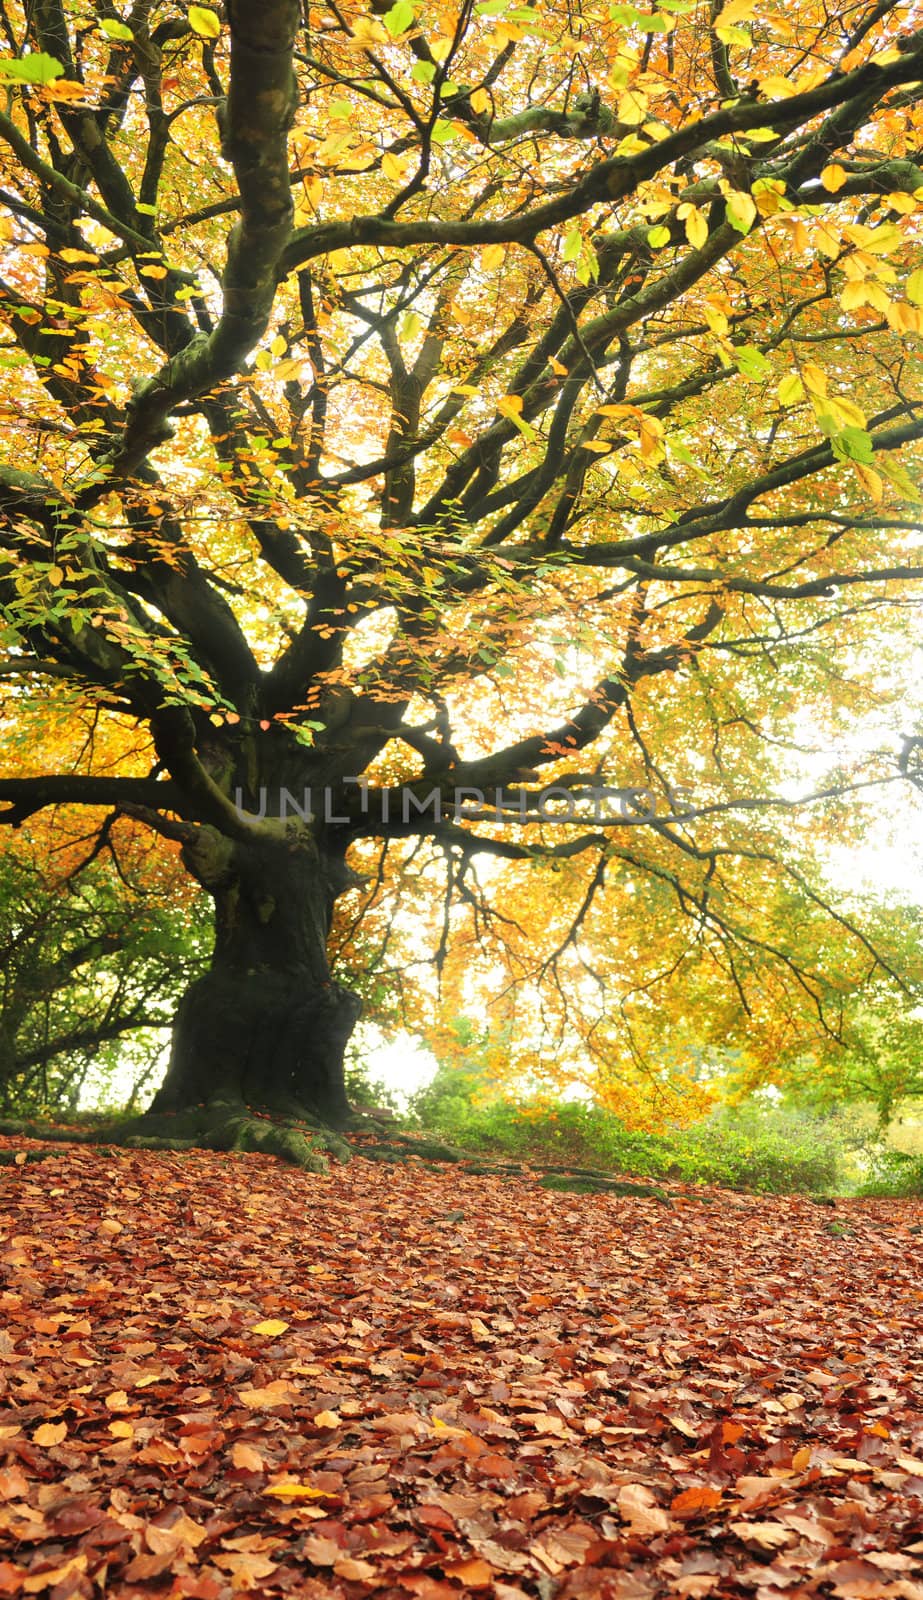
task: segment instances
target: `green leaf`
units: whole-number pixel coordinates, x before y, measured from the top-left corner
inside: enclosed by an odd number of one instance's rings
[[[770,364],[765,357],[755,346],[747,345],[734,348],[734,356],[738,369],[743,376],[752,381],[760,381],[770,370]]]
[[[100,21],[98,25],[102,33],[111,40],[131,41],[134,37],[132,29],[123,23],[113,19],[105,18]]]
[[[914,305],[923,306],[923,268],[919,268],[910,274],[906,282],[905,289],[906,296]]]
[[[18,81],[35,84],[49,84],[64,74],[64,67],[58,60],[44,53],[34,53],[24,57],[0,60],[0,76]]]
[[[137,201],[135,208],[139,213],[152,216],[156,216],[157,212],[156,206]]]
[[[583,246],[583,239],[579,228],[575,227],[570,230],[565,237],[563,247],[562,256],[564,261],[569,262],[579,259]]]
[[[481,0],[481,3],[477,4],[475,8],[478,14],[484,16],[493,16],[500,15],[508,9],[510,0]]]
[[[460,86],[451,80],[445,80],[441,85],[439,89],[439,97],[445,99],[457,95]]]
[[[838,459],[855,461],[864,465],[870,465],[874,459],[874,449],[871,438],[867,431],[857,427],[849,427],[832,436],[830,443],[834,454]]]
[[[458,131],[454,123],[443,119],[438,119],[434,125],[431,134],[432,143],[439,145],[444,145],[457,137]]]
[[[734,191],[727,197],[726,210],[727,220],[735,229],[743,234],[747,234],[756,219],[757,211],[755,203],[750,195],[741,191]]]
[[[384,26],[392,38],[397,38],[411,27],[415,20],[415,12],[410,0],[395,0],[395,4],[391,8],[383,17]]]
[[[707,479],[713,476],[700,460],[696,458],[686,444],[676,437],[672,436],[665,439],[664,442],[672,458],[687,466],[697,474]]]
[[[188,8],[187,17],[190,26],[195,33],[201,37],[208,39],[214,39],[219,37],[221,29],[220,19],[214,11],[200,6],[193,5]]]
[[[414,81],[428,84],[433,80],[436,74],[437,68],[434,63],[426,61],[416,61],[411,70],[411,76]]]
[[[412,340],[421,332],[424,326],[423,318],[416,311],[410,310],[403,317],[400,331],[402,339]]]
[[[647,241],[652,248],[657,249],[669,243],[670,239],[670,229],[662,223],[649,228],[647,235]]]

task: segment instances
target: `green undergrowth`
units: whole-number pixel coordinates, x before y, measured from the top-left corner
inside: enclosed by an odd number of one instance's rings
[[[832,1119],[770,1108],[718,1112],[697,1125],[655,1133],[628,1129],[618,1118],[598,1108],[573,1102],[542,1109],[496,1100],[480,1106],[456,1101],[435,1123],[434,1130],[459,1145],[495,1160],[504,1156],[541,1166],[551,1162],[649,1178],[664,1178],[758,1192],[820,1194],[857,1192],[858,1174],[849,1130]]]

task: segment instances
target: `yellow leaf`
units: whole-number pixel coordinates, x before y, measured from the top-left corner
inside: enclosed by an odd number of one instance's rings
[[[703,213],[694,204],[687,202],[678,208],[678,217],[683,220],[687,240],[694,249],[702,249],[708,238],[708,228],[707,221]]]
[[[278,334],[272,341],[270,345],[270,350],[273,356],[279,357],[283,355],[287,348],[287,342],[285,338],[282,334]]]
[[[134,1427],[130,1422],[119,1420],[114,1420],[108,1424],[108,1431],[116,1438],[130,1439],[134,1437]]]
[[[55,565],[47,572],[47,582],[53,587],[59,586],[62,582],[65,576],[64,571],[60,566]]]
[[[722,337],[728,332],[729,324],[726,314],[720,309],[706,302],[704,309],[705,320],[711,331],[718,337]]]
[[[909,214],[916,210],[918,203],[914,196],[902,191],[896,191],[888,194],[886,199],[891,208],[901,214]]]
[[[523,406],[523,397],[520,395],[505,395],[498,402],[497,409],[502,413],[508,415],[518,415],[522,412]]]
[[[109,1410],[114,1411],[121,1411],[129,1408],[129,1403],[127,1393],[123,1390],[118,1390],[111,1393],[105,1397],[104,1403]]]
[[[805,386],[809,392],[814,395],[827,396],[827,376],[814,362],[806,362],[802,368],[802,376]]]
[[[310,1500],[330,1497],[330,1493],[317,1488],[313,1486],[295,1481],[289,1481],[268,1486],[263,1490],[263,1494],[286,1500]]]
[[[275,1319],[270,1319],[253,1326],[250,1331],[254,1333],[268,1337],[277,1337],[286,1331],[291,1326],[288,1322]]]
[[[780,380],[777,390],[778,399],[781,405],[788,406],[799,403],[804,397],[805,390],[800,375],[793,373]]]
[[[829,398],[827,408],[832,415],[837,425],[843,428],[850,427],[864,428],[866,424],[865,416],[861,409],[853,402],[843,397]]]
[[[822,185],[831,193],[837,192],[846,183],[848,175],[843,167],[834,163],[826,166],[821,172],[820,177]]]
[[[74,248],[66,247],[58,252],[59,258],[63,261],[70,264],[82,262],[98,264],[98,255]]]
[[[727,195],[727,218],[739,231],[746,232],[751,228],[756,218],[757,210],[755,202],[750,194],[739,190],[731,190]]]
[[[867,287],[863,280],[847,283],[839,297],[842,308],[847,311],[854,310],[866,303],[867,297],[866,291]]]
[[[87,89],[85,85],[73,80],[60,79],[55,82],[42,85],[39,92],[43,98],[50,101],[76,103],[85,101],[87,97]]]
[[[480,262],[484,271],[490,272],[503,265],[506,255],[506,247],[501,244],[492,244],[484,247],[480,253]]]
[[[33,1442],[44,1447],[51,1447],[61,1443],[66,1436],[68,1431],[67,1425],[64,1421],[59,1423],[47,1423],[39,1426],[32,1436]]]
[[[167,277],[167,270],[164,266],[158,265],[143,266],[138,269],[139,275],[143,277],[158,280]]]
[[[860,482],[867,491],[872,499],[876,504],[881,502],[883,497],[883,483],[880,474],[872,468],[862,463],[853,460],[851,464]]]
[[[324,1428],[335,1428],[339,1426],[341,1422],[341,1418],[336,1412],[328,1410],[323,1410],[314,1415],[313,1420],[316,1426]]]
[[[813,225],[812,236],[815,247],[822,254],[831,259],[835,259],[840,254],[841,244],[839,237],[828,227],[822,223]]]
[[[395,184],[401,184],[404,180],[405,164],[398,156],[389,151],[382,156],[382,172],[387,179]]]
[[[487,112],[491,109],[491,96],[486,88],[481,87],[475,90],[470,97],[470,104],[473,110],[479,114]]]
[[[756,0],[728,0],[721,10],[718,19],[723,26],[729,26],[739,22],[751,19],[755,10]]]
[[[305,361],[301,358],[290,358],[277,363],[273,370],[275,377],[284,382],[290,379],[299,377],[305,366]]]
[[[211,40],[220,36],[220,19],[214,11],[193,4],[188,10],[187,17],[190,26],[197,35]]]
[[[595,438],[582,441],[580,448],[592,452],[602,454],[606,454],[610,453],[613,447],[611,442]]]
[[[360,16],[352,20],[350,24],[352,37],[349,42],[352,48],[370,49],[377,45],[391,43],[390,36],[380,22],[375,18],[364,17]]]
[[[791,80],[781,75],[770,75],[759,82],[759,91],[762,96],[773,99],[791,97],[796,91]]]
[[[642,124],[646,119],[648,111],[648,99],[646,95],[636,89],[625,91],[619,100],[617,113],[619,121],[629,126],[636,126]]]
[[[914,305],[923,306],[923,268],[919,268],[910,274],[906,282],[905,289],[906,298]]]

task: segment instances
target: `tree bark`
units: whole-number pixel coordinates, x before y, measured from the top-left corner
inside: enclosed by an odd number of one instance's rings
[[[356,994],[331,979],[326,946],[334,900],[346,882],[342,856],[328,855],[315,839],[304,836],[240,845],[208,827],[184,854],[189,867],[214,900],[216,938],[211,969],[185,992],[176,1015],[171,1058],[166,1078],[150,1109],[155,1112],[176,1111],[202,1104],[242,1104],[292,1115],[308,1114],[333,1127],[343,1126],[350,1114],[342,1072],[345,1049],[362,1007]]]

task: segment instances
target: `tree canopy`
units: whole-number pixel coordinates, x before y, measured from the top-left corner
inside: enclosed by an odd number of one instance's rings
[[[898,708],[920,590],[920,395],[923,35],[904,4],[665,0],[648,10],[596,0],[432,4],[229,0],[225,6],[40,0],[3,6],[0,214],[6,393],[0,479],[4,718],[29,730],[0,774],[0,820],[13,825],[63,803],[117,811],[173,840],[217,907],[214,967],[183,1000],[162,1107],[225,1095],[344,1117],[341,1056],[359,1007],[342,974],[373,957],[412,1007],[422,942],[393,924],[393,902],[444,904],[429,920],[440,968],[464,1011],[491,987],[521,1067],[592,1062],[614,1105],[637,1084],[695,1086],[709,1049],[748,1050],[758,1066],[838,1044],[847,993],[869,982],[910,1003],[921,976],[905,935],[876,937],[830,893],[818,864],[825,843],[855,829],[918,772],[922,736]],[[57,762],[38,685],[80,702],[94,726],[76,762]],[[881,740],[818,778],[811,752],[875,709]]]

